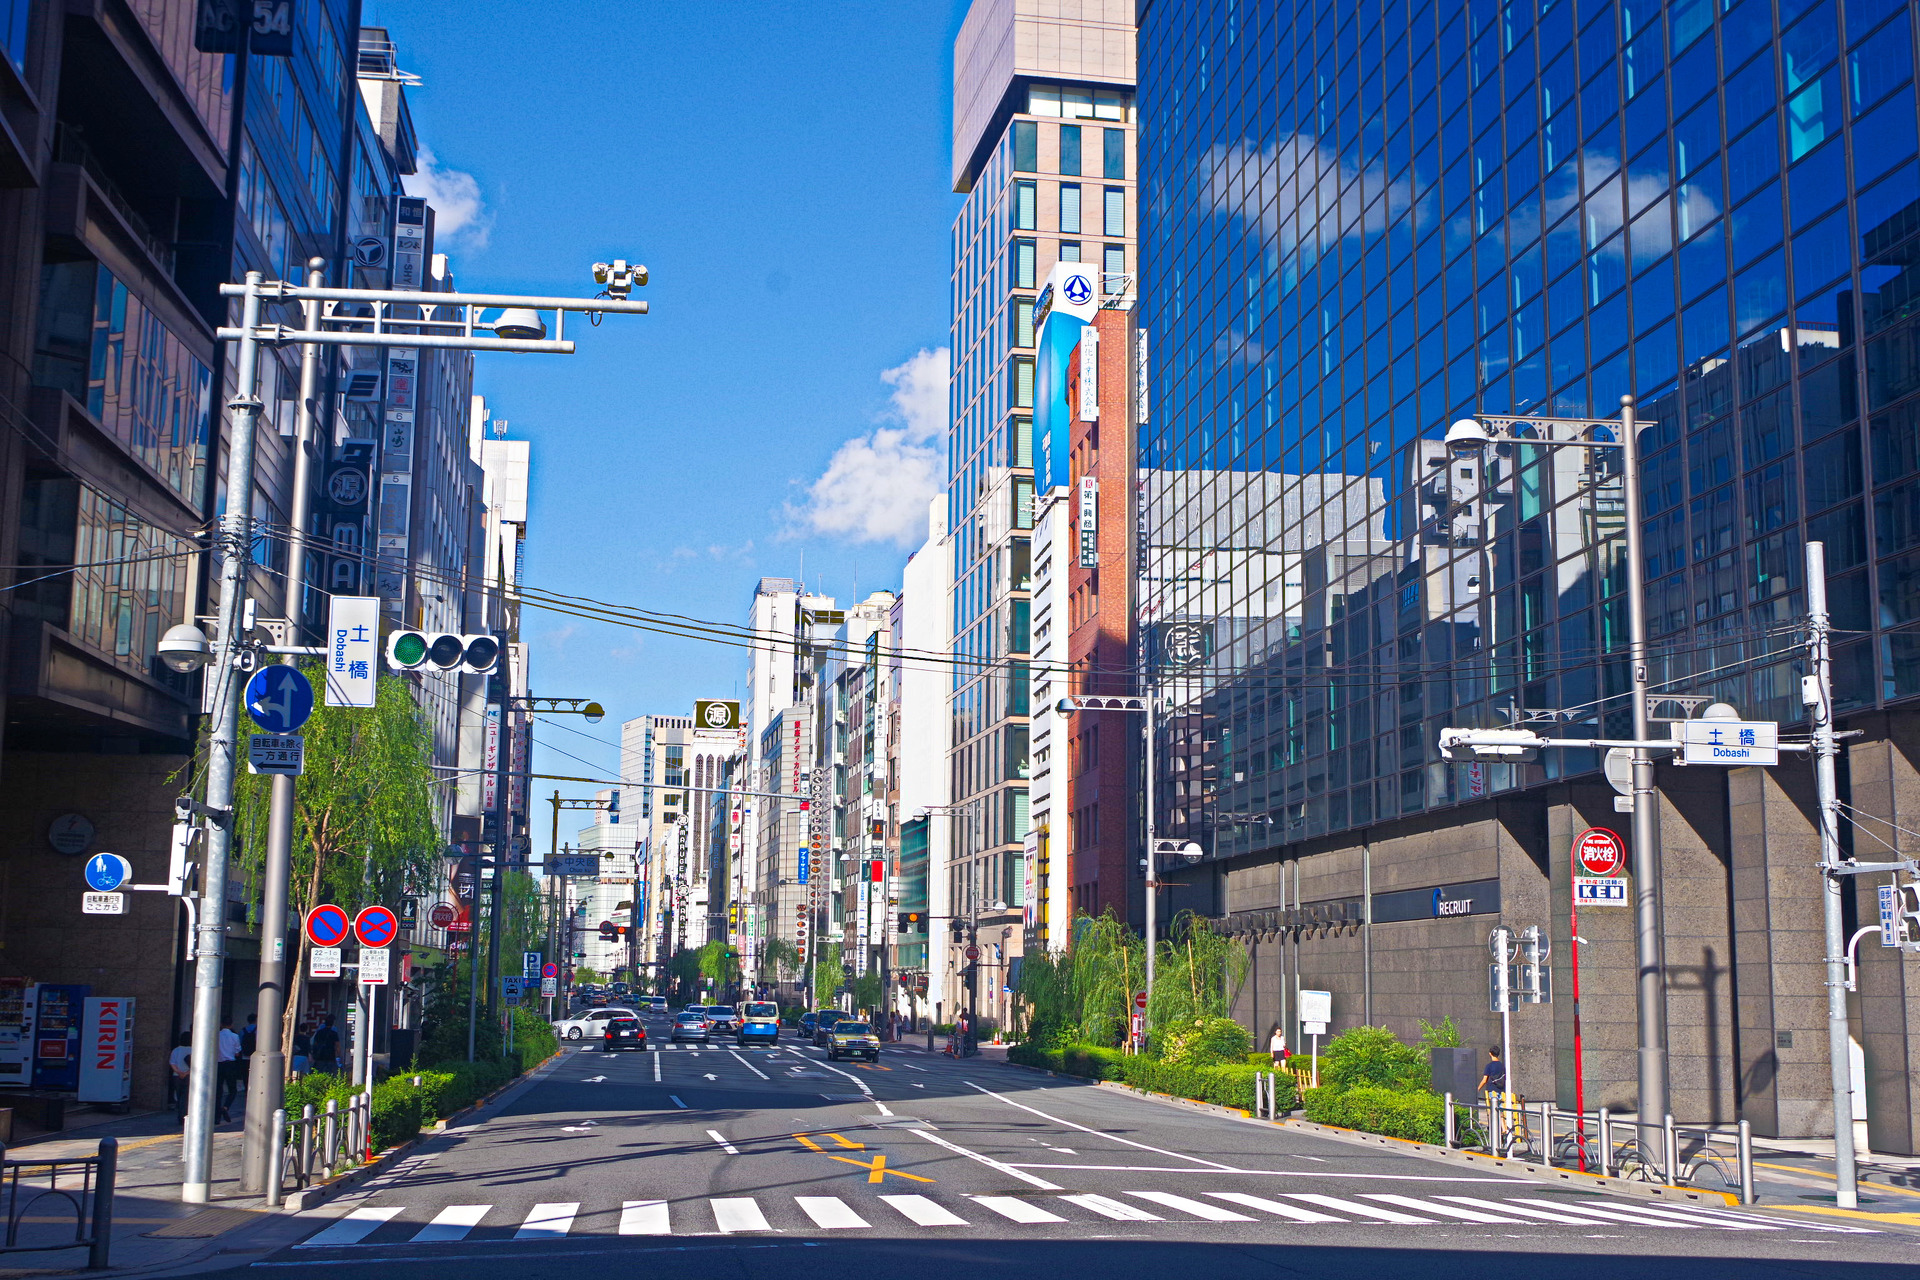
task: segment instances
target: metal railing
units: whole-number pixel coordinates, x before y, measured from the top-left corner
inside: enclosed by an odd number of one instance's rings
[[[284,1108],[274,1112],[272,1127],[279,1138],[278,1177],[270,1178],[265,1200],[270,1207],[280,1205],[289,1182],[294,1189],[303,1189],[362,1163],[370,1157],[371,1133],[371,1092],[362,1092],[351,1097],[343,1110],[336,1099],[329,1099],[320,1112],[311,1104],[304,1105],[300,1116],[290,1118]]]
[[[1617,1120],[1606,1107],[1587,1117],[1546,1102],[1530,1104],[1512,1094],[1494,1094],[1479,1102],[1457,1102],[1450,1092],[1443,1099],[1444,1141],[1449,1148],[1474,1149],[1553,1167],[1576,1168],[1606,1176],[1671,1186],[1735,1192],[1743,1204],[1755,1202],[1751,1126],[1743,1119],[1733,1131],[1676,1124],[1671,1114],[1664,1116],[1655,1149],[1649,1149],[1636,1122]]]
[[[110,1266],[109,1260],[117,1166],[117,1141],[111,1137],[101,1139],[95,1156],[40,1160],[7,1160],[5,1145],[0,1143],[0,1199],[4,1200],[6,1215],[5,1241],[0,1253],[31,1252],[85,1247],[89,1250],[87,1270],[102,1270]],[[29,1211],[48,1198],[64,1201],[74,1212],[73,1236],[48,1243],[20,1243],[20,1233]]]

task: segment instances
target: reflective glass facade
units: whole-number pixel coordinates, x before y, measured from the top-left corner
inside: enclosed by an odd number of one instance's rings
[[[1797,720],[1804,541],[1827,543],[1840,708],[1872,708],[1920,695],[1920,280],[1913,11],[1895,0],[1519,0],[1458,5],[1316,0],[1191,4],[1150,0],[1140,25],[1141,314],[1150,336],[1151,413],[1141,427],[1146,639],[1175,705],[1163,743],[1165,824],[1218,856],[1268,849],[1594,769],[1591,755],[1550,753],[1523,766],[1444,765],[1434,745],[1442,726],[1504,724],[1510,710],[1571,709],[1563,720],[1626,736],[1624,506],[1616,454],[1506,446],[1461,467],[1438,444],[1449,421],[1473,413],[1611,417],[1630,393],[1640,419],[1650,638],[1657,688],[1727,700],[1751,717]]]

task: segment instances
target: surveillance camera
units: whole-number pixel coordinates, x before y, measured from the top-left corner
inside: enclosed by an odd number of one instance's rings
[[[204,666],[211,658],[211,646],[208,639],[198,626],[188,623],[171,626],[161,637],[156,647],[157,654],[168,667],[178,673],[190,673]]]
[[[603,285],[608,296],[618,300],[626,299],[634,287],[643,287],[649,282],[646,266],[639,264],[630,264],[624,259],[616,259],[610,263],[598,262],[593,265],[593,275],[595,282]]]

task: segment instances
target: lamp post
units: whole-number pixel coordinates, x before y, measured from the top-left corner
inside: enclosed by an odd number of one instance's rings
[[[1458,420],[1447,429],[1444,442],[1455,456],[1476,454],[1492,442],[1546,448],[1620,449],[1621,463],[1633,740],[1643,745],[1648,737],[1649,712],[1643,543],[1638,446],[1632,396],[1621,396],[1619,419],[1485,416]],[[1662,862],[1655,805],[1652,757],[1646,745],[1631,746],[1632,856],[1634,860],[1637,982],[1638,1114],[1643,1149],[1665,1150],[1659,1135],[1670,1106],[1661,892]],[[1588,438],[1596,429],[1617,433],[1618,438],[1605,441]],[[1551,438],[1556,429],[1581,433],[1575,438]],[[1520,429],[1531,429],[1540,435],[1518,436]],[[1490,586],[1483,574],[1483,597]]]
[[[645,269],[620,264],[623,273],[595,263],[596,278],[607,291],[594,299],[336,288],[265,279],[263,272],[247,272],[243,283],[220,285],[220,295],[241,300],[240,326],[218,328],[216,337],[236,344],[235,383],[224,489],[230,495],[215,538],[222,553],[216,635],[211,643],[191,622],[168,629],[158,653],[175,671],[190,671],[210,663],[212,680],[206,799],[199,810],[209,823],[197,926],[188,1109],[183,1144],[182,1202],[206,1203],[210,1196],[218,1033],[226,951],[225,911],[232,838],[232,815],[240,709],[245,681],[262,657],[248,633],[253,603],[245,594],[252,558],[255,435],[262,405],[256,393],[260,346],[371,346],[571,354],[575,345],[563,335],[567,312],[641,314],[649,304],[627,299],[632,287],[646,283]],[[255,1168],[266,1150],[266,1116],[254,1114],[273,1090],[249,1087],[248,1129],[254,1130]],[[304,304],[304,328],[261,321],[264,304]],[[279,897],[264,904],[263,924],[286,920],[285,879],[270,877]],[[554,312],[554,335],[549,339],[541,311]],[[270,952],[277,937],[264,934]],[[296,645],[278,651],[304,653]],[[305,553],[296,539],[295,557]]]

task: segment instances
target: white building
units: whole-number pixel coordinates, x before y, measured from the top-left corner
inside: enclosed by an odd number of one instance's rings
[[[902,593],[894,611],[894,659],[898,672],[892,689],[896,710],[893,822],[898,838],[901,911],[912,911],[923,902],[929,932],[917,939],[905,934],[896,940],[896,967],[923,971],[927,977],[924,1012],[937,1002],[950,1010],[954,988],[945,918],[951,915],[948,875],[955,818],[950,812],[951,780],[947,754],[949,698],[953,681],[948,659],[952,550],[947,544],[947,497],[941,494],[930,504],[928,538],[904,566]]]

